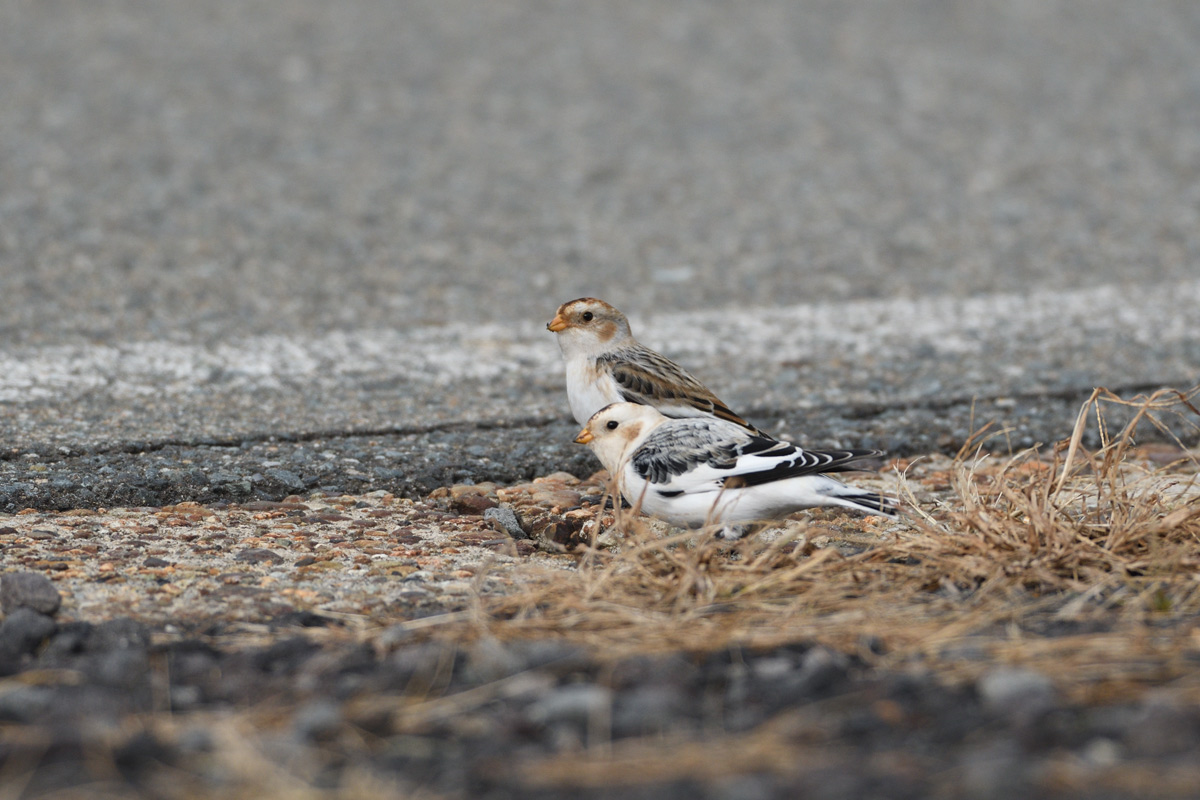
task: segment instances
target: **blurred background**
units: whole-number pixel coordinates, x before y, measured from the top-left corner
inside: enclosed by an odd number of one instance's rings
[[[547,319],[561,300],[597,293],[632,313],[1071,287],[1098,283],[1167,282],[1200,275],[1200,6],[1193,2],[1094,0],[615,3],[414,1],[75,0],[13,1],[0,6],[0,337],[9,342],[224,338],[232,332],[306,332],[365,327]]]

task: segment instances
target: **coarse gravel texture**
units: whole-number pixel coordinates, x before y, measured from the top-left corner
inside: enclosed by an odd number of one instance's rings
[[[51,588],[41,572],[54,578],[70,612],[83,617],[108,616],[117,593],[128,614],[177,629],[204,629],[214,621],[267,623],[303,613],[369,615],[382,611],[403,616],[426,606],[442,611],[463,605],[468,597],[501,591],[494,582],[512,584],[512,565],[540,549],[559,556],[583,526],[584,507],[600,505],[604,488],[595,480],[584,485],[566,473],[498,489],[495,484],[463,485],[435,492],[425,501],[411,501],[380,491],[364,495],[289,497],[282,501],[219,502],[211,507],[191,501],[164,507],[133,509],[77,509],[47,514],[30,510],[8,518],[0,533],[8,568],[38,571],[4,578],[0,592],[5,607],[27,606],[51,614],[58,607],[31,599]],[[522,533],[516,537],[482,516],[500,504],[487,494],[503,496]],[[24,587],[37,578],[39,586]]]

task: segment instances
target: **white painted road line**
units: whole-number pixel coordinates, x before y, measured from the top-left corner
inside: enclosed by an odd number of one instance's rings
[[[875,300],[766,309],[661,314],[631,321],[639,338],[701,373],[705,364],[733,363],[748,374],[791,362],[819,362],[832,358],[867,365],[899,367],[914,360],[956,359],[964,364],[963,383],[986,384],[999,373],[1017,377],[1034,360],[1068,366],[1100,346],[1141,349],[1133,361],[1146,373],[1168,380],[1200,377],[1200,280],[1167,286],[1108,286],[1025,295],[1005,294],[963,299],[951,297]],[[20,405],[83,396],[119,399],[153,395],[173,397],[209,390],[251,393],[299,387],[315,391],[390,379],[432,385],[511,379],[516,374],[552,379],[560,369],[557,345],[538,320],[519,325],[445,326],[402,331],[374,329],[335,333],[304,339],[267,335],[206,346],[161,342],[19,348],[0,354],[0,402]],[[1103,376],[1105,365],[1084,363],[1078,367]],[[547,320],[561,298],[547,300]],[[737,384],[737,375],[730,375],[725,385]]]

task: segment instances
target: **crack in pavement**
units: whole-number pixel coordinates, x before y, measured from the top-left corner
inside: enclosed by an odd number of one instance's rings
[[[456,420],[425,425],[393,426],[343,430],[337,429],[306,431],[255,432],[221,437],[167,438],[146,441],[134,440],[92,447],[46,446],[44,454],[35,447],[0,453],[0,462],[17,460],[27,453],[36,453],[45,461],[65,460],[82,456],[152,453],[172,447],[189,448],[239,448],[246,444],[271,443],[298,443],[368,437],[397,437],[416,436],[434,433],[478,430],[531,429],[546,427],[559,421],[558,417],[539,416],[492,420]]]
[[[17,460],[27,453],[36,453],[45,464],[84,456],[98,456],[116,454],[133,455],[158,452],[170,448],[226,448],[235,449],[254,444],[297,444],[316,441],[330,442],[371,437],[414,437],[428,434],[542,429],[569,419],[555,414],[484,420],[453,420],[421,425],[383,426],[366,428],[257,432],[219,437],[172,437],[147,441],[133,440],[93,447],[44,446],[0,453],[0,462]],[[845,420],[869,420],[899,412],[920,410],[942,411],[968,405],[1003,406],[1050,401],[1083,401],[1092,394],[1094,386],[1071,386],[1053,390],[1007,393],[989,396],[962,394],[905,400],[892,403],[825,404],[804,409],[805,416],[835,415]],[[1116,394],[1124,396],[1146,395],[1161,389],[1182,386],[1183,381],[1162,383],[1130,383],[1104,387]],[[796,409],[758,406],[745,409],[747,416],[760,419],[782,419],[796,415]]]

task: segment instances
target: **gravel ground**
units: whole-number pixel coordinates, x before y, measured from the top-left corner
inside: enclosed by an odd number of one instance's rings
[[[279,502],[183,504],[159,508],[23,512],[0,520],[7,570],[1,578],[0,749],[6,783],[21,796],[197,796],[729,798],[840,797],[1193,797],[1200,714],[1194,679],[1200,646],[1195,619],[1131,628],[1127,616],[1075,622],[1047,615],[1002,625],[929,664],[918,658],[902,669],[873,666],[886,643],[868,638],[844,652],[806,639],[782,646],[625,654],[549,639],[502,641],[487,636],[437,637],[438,630],[464,624],[495,599],[575,567],[568,549],[605,520],[600,479],[557,474],[517,485],[454,485],[415,502],[383,492],[354,496],[298,495]],[[1055,675],[1013,664],[983,664],[986,641],[1018,636],[1033,642],[1069,637],[1150,642],[1138,687],[1089,703],[1059,688]],[[861,550],[896,527],[821,511],[819,546]],[[935,457],[906,465],[921,503],[945,499],[947,459]],[[956,660],[972,666],[972,681],[953,680],[944,669]],[[857,479],[895,492],[894,478]],[[1180,454],[1148,450],[1160,463]]]

